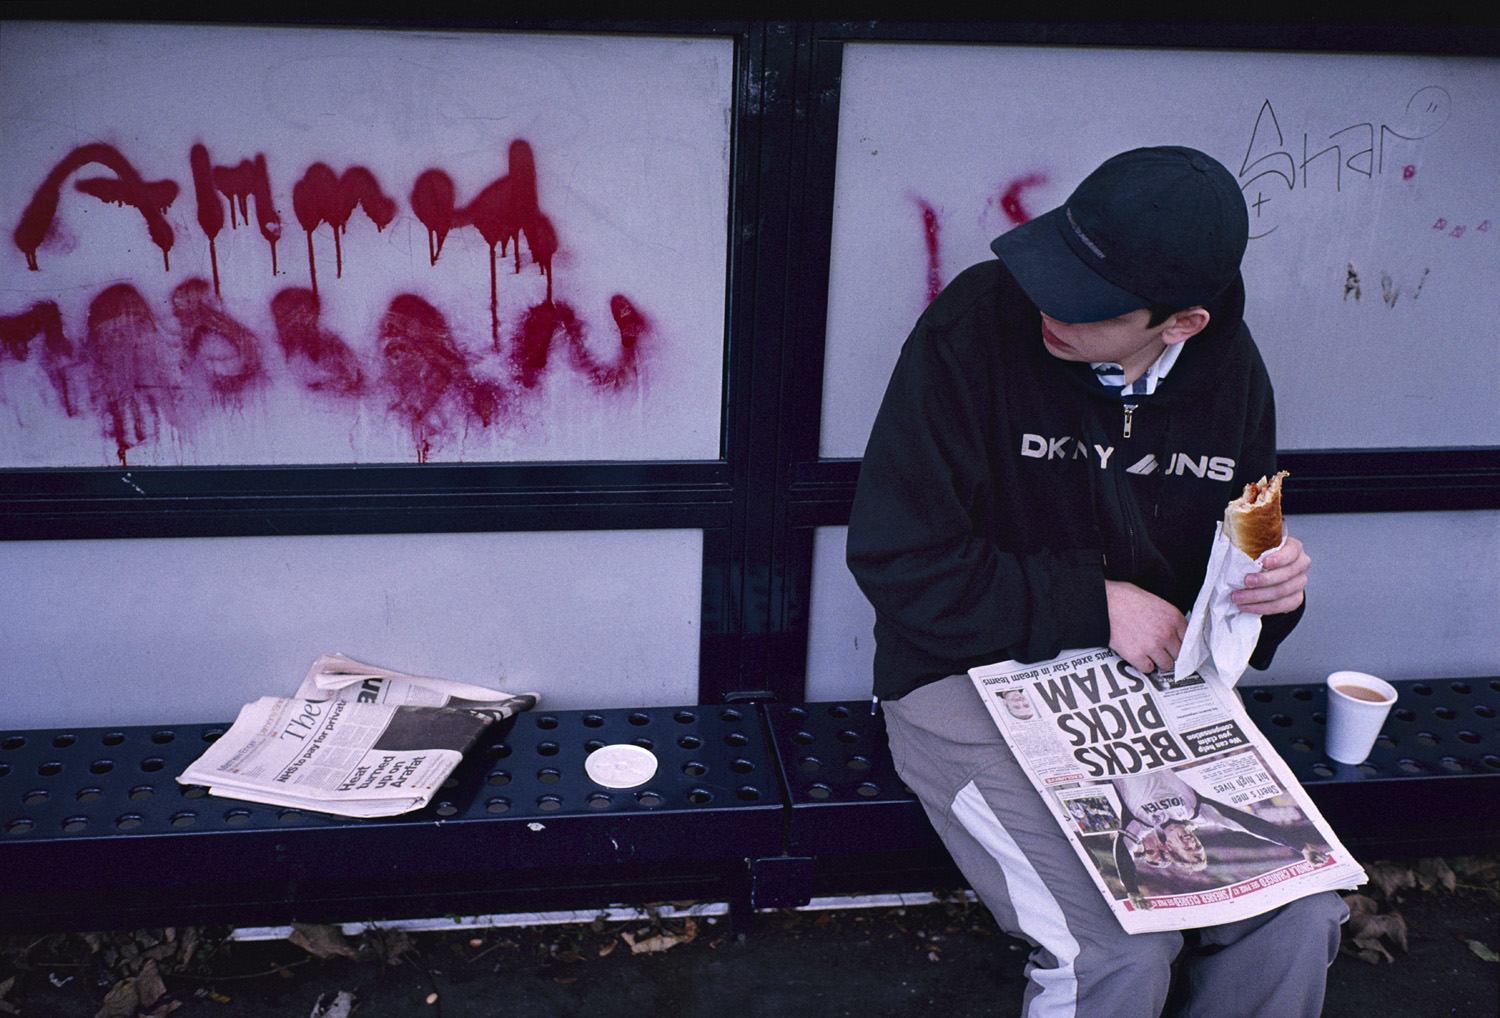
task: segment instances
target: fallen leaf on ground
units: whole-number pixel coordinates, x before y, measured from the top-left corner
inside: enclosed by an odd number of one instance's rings
[[[328,925],[293,924],[293,931],[287,940],[318,957],[326,959],[334,956],[357,957],[358,951],[348,943],[339,929]]]
[[[1490,962],[1500,962],[1500,955],[1483,943],[1479,941],[1468,938],[1465,942],[1470,951],[1483,960]]]

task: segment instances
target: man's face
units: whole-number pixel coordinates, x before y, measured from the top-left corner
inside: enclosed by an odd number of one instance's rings
[[[1043,339],[1049,353],[1062,360],[1082,362],[1110,362],[1123,365],[1128,379],[1135,367],[1143,371],[1160,355],[1166,344],[1163,335],[1170,321],[1149,328],[1150,312],[1143,308],[1109,320],[1083,323],[1064,323],[1041,313]]]
[[[1034,711],[1024,692],[1019,690],[1009,690],[1002,694],[1002,699],[1010,714],[1020,720],[1028,720],[1034,716]]]
[[[1192,828],[1186,824],[1176,823],[1168,823],[1162,833],[1168,852],[1179,861],[1190,866],[1201,865],[1206,862],[1206,851]]]

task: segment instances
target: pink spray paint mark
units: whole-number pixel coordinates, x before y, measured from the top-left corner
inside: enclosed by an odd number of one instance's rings
[[[382,360],[381,382],[390,397],[390,409],[409,423],[419,462],[426,462],[434,442],[452,438],[460,424],[472,418],[487,428],[508,402],[496,384],[474,377],[470,363],[456,345],[443,314],[421,297],[404,293],[393,299],[380,325],[379,341]]]
[[[114,441],[121,467],[127,466],[127,450],[158,438],[162,421],[174,412],[177,396],[176,374],[155,318],[143,297],[130,284],[116,284],[102,291],[89,306],[87,330],[80,353],[87,370],[91,400],[102,417],[105,436]]]
[[[217,194],[222,194],[228,203],[230,227],[236,229],[240,220],[249,223],[249,200],[254,199],[260,231],[270,246],[272,277],[276,272],[276,244],[282,233],[281,222],[271,199],[269,178],[264,154],[257,154],[254,160],[244,160],[236,166],[213,166],[205,145],[196,144],[189,150],[199,224],[209,241],[215,295],[220,293],[216,239],[224,224],[224,213]]]
[[[938,296],[942,288],[941,273],[941,223],[937,210],[925,199],[917,198],[915,200],[921,213],[927,260],[926,283],[927,289],[926,298],[929,303]]]
[[[342,253],[341,238],[356,207],[361,207],[380,232],[393,220],[397,207],[395,201],[384,194],[373,174],[365,167],[351,167],[340,177],[326,164],[320,162],[312,165],[293,187],[293,205],[295,214],[307,237],[309,264],[312,289],[317,292],[316,269],[314,259],[313,232],[323,223],[329,223],[333,233],[336,257],[336,275],[342,276]]]
[[[1031,173],[1015,179],[1008,184],[1001,194],[1000,199],[1001,208],[1013,225],[1021,225],[1031,220],[1033,216],[1022,204],[1021,196],[1025,190],[1047,183],[1048,177],[1041,173]]]
[[[367,389],[365,375],[357,355],[340,336],[323,328],[320,321],[321,307],[319,297],[311,289],[296,287],[282,290],[271,299],[271,310],[279,344],[288,365],[304,387],[311,391],[337,396],[358,397]]]
[[[454,183],[443,170],[427,169],[416,180],[409,200],[413,212],[428,230],[430,261],[435,265],[448,232],[469,225],[478,230],[489,247],[492,339],[499,350],[497,262],[514,243],[514,273],[520,273],[520,241],[524,237],[533,261],[546,279],[548,304],[552,301],[552,262],[559,245],[554,226],[539,208],[535,159],[530,144],[523,140],[513,140],[508,149],[508,172],[483,188],[468,205],[457,207]]]
[[[50,171],[29,202],[14,233],[14,242],[25,255],[29,270],[38,271],[37,252],[52,230],[60,199],[62,184],[71,174],[85,166],[97,163],[112,171],[116,178],[92,178],[76,182],[76,189],[102,201],[136,208],[146,221],[150,238],[162,251],[165,267],[170,270],[169,253],[174,241],[174,234],[164,215],[178,194],[178,185],[170,180],[144,181],[131,163],[112,147],[99,142],[75,148]]]
[[[38,361],[60,400],[67,416],[74,416],[78,413],[69,388],[66,369],[73,357],[74,347],[64,332],[59,306],[53,301],[41,301],[24,312],[13,316],[0,316],[0,360],[27,361],[30,357],[32,340],[40,334],[43,339]]]
[[[1409,181],[1415,177],[1417,170],[1415,165],[1410,164],[1403,166],[1402,173],[1402,179],[1405,181]]]
[[[239,405],[245,391],[266,381],[259,338],[247,327],[228,314],[205,280],[196,277],[181,284],[172,292],[171,304],[182,335],[185,376],[194,384],[203,386],[221,403]]]

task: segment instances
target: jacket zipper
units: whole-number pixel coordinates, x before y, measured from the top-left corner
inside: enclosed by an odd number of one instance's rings
[[[1132,432],[1133,414],[1137,407],[1137,404],[1123,404],[1124,415],[1122,437],[1128,439],[1132,436]]]

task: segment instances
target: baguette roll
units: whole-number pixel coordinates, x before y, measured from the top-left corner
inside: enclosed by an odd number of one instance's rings
[[[1258,559],[1264,552],[1277,546],[1282,541],[1282,519],[1281,506],[1282,482],[1288,473],[1282,470],[1269,480],[1265,477],[1246,485],[1241,496],[1227,505],[1224,518],[1224,531],[1233,545],[1244,552],[1252,559]]]

